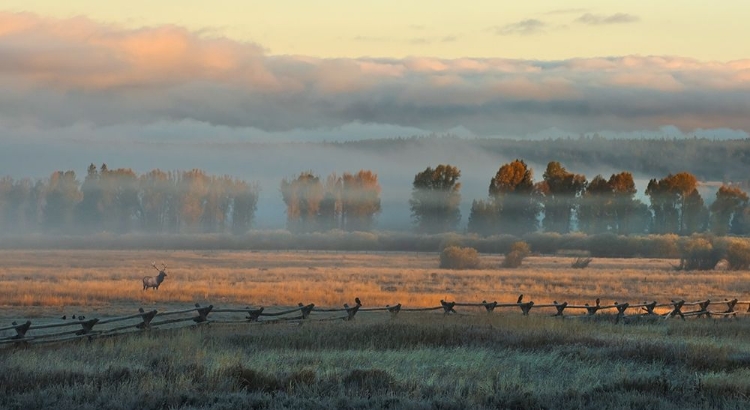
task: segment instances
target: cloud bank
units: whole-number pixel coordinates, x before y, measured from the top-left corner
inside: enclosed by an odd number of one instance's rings
[[[328,59],[291,55],[270,55],[261,45],[205,36],[173,25],[128,30],[79,17],[60,21],[22,13],[0,13],[0,130],[49,129],[78,126],[102,127],[194,122],[232,128],[248,127],[269,133],[334,128],[354,123],[378,124],[440,132],[461,126],[476,135],[524,136],[553,128],[576,133],[609,131],[623,133],[673,126],[683,132],[722,128],[750,133],[750,61],[708,62],[672,56],[627,56],[545,61],[492,58],[445,59],[417,57],[398,59],[376,58]],[[629,21],[629,15],[590,16],[583,23],[606,24]]]
[[[598,25],[619,24],[632,23],[640,21],[639,17],[634,15],[623,13],[617,13],[610,15],[604,15],[588,13],[585,13],[575,20],[577,22],[590,25]]]
[[[547,27],[547,23],[537,19],[527,19],[514,23],[507,24],[503,26],[497,27],[494,30],[497,35],[529,35],[541,32]]]

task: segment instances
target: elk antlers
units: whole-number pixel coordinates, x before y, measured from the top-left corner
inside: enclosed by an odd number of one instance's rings
[[[156,262],[153,262],[152,265],[157,271],[161,272],[166,270],[167,266],[163,263],[162,264],[162,269],[160,269],[156,266]]]

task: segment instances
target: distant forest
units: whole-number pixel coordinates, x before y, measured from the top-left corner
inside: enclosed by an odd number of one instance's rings
[[[433,146],[441,144],[450,149],[463,150],[469,147],[510,158],[524,159],[528,163],[544,164],[555,160],[570,169],[590,169],[604,165],[636,174],[657,177],[684,171],[693,174],[701,181],[723,181],[750,187],[750,139],[716,140],[701,138],[627,139],[610,139],[598,136],[588,136],[535,140],[523,140],[488,138],[467,139],[451,136],[419,136],[406,138],[365,140],[327,143],[359,149],[363,151],[387,153],[402,150],[407,146]]]
[[[597,137],[589,137],[542,140],[462,139],[453,137],[417,137],[321,144],[384,154],[408,148],[442,145],[454,150],[472,149],[518,159],[501,165],[495,175],[487,175],[487,197],[461,198],[461,170],[450,164],[439,164],[403,177],[412,190],[408,201],[413,224],[403,229],[429,234],[456,231],[462,217],[468,218],[467,232],[484,236],[507,234],[518,236],[538,232],[635,235],[648,233],[685,235],[709,231],[718,235],[750,235],[750,208],[746,191],[750,180],[750,140],[664,139],[613,140]],[[251,229],[261,191],[260,185],[229,176],[213,176],[200,169],[167,172],[156,169],[140,176],[128,168],[111,169],[90,164],[81,180],[73,170],[59,171],[43,179],[0,177],[0,234],[11,235],[37,233],[70,234],[150,232],[155,233],[223,233],[244,234]],[[287,229],[295,234],[336,230],[365,232],[377,229],[376,216],[381,213],[381,190],[376,169],[322,177],[311,171],[280,180],[277,187],[265,187],[268,194],[277,196],[287,215]],[[697,189],[701,181],[722,181],[715,198],[702,198]],[[649,175],[650,181],[644,193],[649,203],[637,199],[633,174]],[[595,169],[601,165],[623,171],[609,175],[584,176],[567,169]],[[527,163],[547,163],[542,175],[534,175]],[[458,210],[461,201],[471,201],[471,213],[463,217]]]

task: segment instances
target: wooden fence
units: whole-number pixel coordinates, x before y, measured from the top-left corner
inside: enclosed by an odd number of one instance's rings
[[[309,321],[352,320],[358,312],[384,312],[395,318],[400,312],[439,311],[446,315],[457,314],[456,307],[480,307],[490,314],[499,308],[519,308],[522,315],[529,315],[532,310],[548,309],[556,317],[591,318],[604,311],[613,311],[607,317],[618,323],[638,318],[661,319],[695,317],[727,317],[750,312],[750,301],[740,301],[736,299],[714,302],[707,300],[692,302],[673,300],[667,303],[648,302],[632,304],[616,302],[603,306],[598,298],[594,304],[578,305],[554,302],[545,304],[536,304],[532,301],[524,302],[521,294],[515,303],[483,302],[477,303],[465,303],[441,301],[439,306],[418,308],[405,308],[400,303],[392,306],[365,308],[357,297],[353,306],[346,304],[341,308],[319,308],[312,304],[299,303],[297,307],[280,310],[257,308],[216,308],[212,305],[202,307],[198,304],[188,309],[161,312],[140,308],[138,313],[126,316],[87,319],[83,316],[44,321],[35,325],[29,320],[19,324],[16,320],[9,326],[0,328],[0,345],[15,344],[33,344],[57,342],[87,338],[108,337],[140,332],[156,328],[173,328],[211,323],[276,323],[284,321]],[[709,306],[717,306],[726,305],[718,310],[709,310]],[[572,310],[580,310],[581,314],[565,315]],[[749,305],[745,311],[735,310],[741,305]]]

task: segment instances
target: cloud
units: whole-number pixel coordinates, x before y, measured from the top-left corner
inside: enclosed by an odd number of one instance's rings
[[[529,35],[541,32],[548,25],[544,22],[537,19],[528,19],[517,22],[508,24],[501,26],[491,28],[498,35]]]
[[[353,123],[390,126],[439,132],[461,126],[478,135],[524,136],[555,127],[574,133],[608,131],[625,133],[674,126],[683,131],[724,128],[750,133],[750,59],[725,63],[664,56],[630,56],[549,61],[484,58],[445,59],[424,57],[394,58],[349,58],[327,59],[294,55],[269,55],[262,45],[200,35],[180,27],[166,26],[125,29],[80,18],[53,20],[29,14],[0,13],[0,132],[29,128],[50,130],[81,125],[107,130],[112,127],[194,122],[220,127],[256,129],[269,133],[331,129]]]
[[[631,14],[621,13],[617,13],[610,15],[603,15],[599,14],[585,13],[576,19],[575,22],[591,25],[602,25],[621,24],[632,23],[640,21],[639,17]]]

